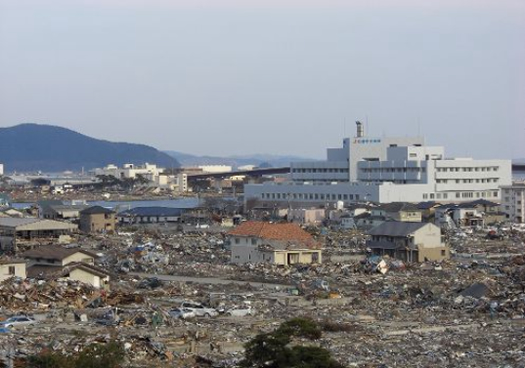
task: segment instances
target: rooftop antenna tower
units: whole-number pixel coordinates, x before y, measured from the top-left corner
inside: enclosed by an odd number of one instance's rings
[[[365,132],[363,124],[359,121],[356,121],[357,132],[356,137],[359,138],[363,137],[365,136]]]

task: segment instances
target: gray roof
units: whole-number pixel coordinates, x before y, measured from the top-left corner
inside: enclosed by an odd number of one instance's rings
[[[70,256],[79,252],[95,258],[99,257],[95,254],[80,248],[66,248],[61,246],[53,245],[49,246],[40,246],[33,249],[27,251],[22,254],[21,257],[26,258],[35,259],[33,258],[62,260]]]
[[[477,206],[496,207],[500,204],[483,199],[479,199],[477,200],[466,203],[463,203],[459,204],[459,207],[464,208],[472,208]]]
[[[95,214],[112,214],[116,212],[110,209],[99,206],[91,206],[93,207],[89,207],[81,211],[80,214],[84,215]]]
[[[416,205],[418,209],[423,210],[430,209],[434,207],[440,206],[441,204],[437,202],[433,201],[427,201],[425,202],[421,202]]]
[[[73,211],[77,210],[79,211],[87,208],[91,206],[87,205],[50,205],[49,208],[58,212],[61,211]]]
[[[99,267],[81,262],[74,262],[68,264],[64,266],[63,270],[63,274],[68,274],[72,271],[76,269],[80,269],[97,276],[101,277],[105,277],[110,275],[111,274]]]
[[[407,236],[413,233],[423,227],[430,224],[419,222],[402,222],[393,221],[389,222],[385,222],[372,229],[367,233],[370,235],[380,235],[398,237],[402,237]]]
[[[383,204],[378,207],[378,209],[383,210],[389,213],[396,213],[402,211],[418,211],[419,209],[414,204],[403,202],[393,202],[391,203]]]
[[[181,216],[185,209],[181,208],[161,207],[138,207],[118,213],[119,216]]]

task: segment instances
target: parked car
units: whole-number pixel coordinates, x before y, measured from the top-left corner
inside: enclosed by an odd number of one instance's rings
[[[8,328],[12,327],[27,326],[36,324],[36,322],[33,318],[26,316],[13,316],[2,322],[0,322],[0,327]]]
[[[214,317],[218,315],[219,314],[215,309],[206,307],[201,304],[192,302],[183,302],[181,306],[181,308],[185,308],[190,310],[190,311],[194,312],[197,317]]]
[[[245,305],[243,306],[238,306],[228,309],[225,313],[226,315],[231,316],[238,316],[240,317],[248,315],[253,315],[254,312],[250,305]]]
[[[174,318],[186,319],[195,317],[196,315],[193,311],[187,308],[176,308],[169,311],[170,316]]]

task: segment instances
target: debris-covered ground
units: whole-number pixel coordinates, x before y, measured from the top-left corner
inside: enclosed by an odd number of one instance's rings
[[[221,232],[182,232],[160,228],[117,235],[80,238],[77,245],[101,255],[97,263],[113,273],[110,292],[100,291],[81,283],[64,280],[9,279],[0,284],[0,315],[4,318],[24,314],[34,318],[34,325],[2,329],[0,343],[4,360],[25,358],[46,349],[70,354],[92,344],[116,340],[122,342],[126,351],[126,366],[137,367],[169,366],[174,367],[234,367],[243,355],[243,345],[259,332],[272,330],[286,319],[303,315],[317,320],[324,330],[323,337],[316,343],[326,348],[344,365],[359,367],[525,367],[525,234],[503,229],[497,237],[487,237],[487,231],[468,233],[457,231],[448,235],[456,257],[443,263],[406,264],[392,259],[365,258],[365,237],[357,233],[334,232],[317,236],[327,245],[323,264],[310,266],[230,265],[228,247]],[[208,315],[178,318],[172,310],[190,302],[197,303],[214,311]]]

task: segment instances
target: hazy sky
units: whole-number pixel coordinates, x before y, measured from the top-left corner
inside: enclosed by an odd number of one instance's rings
[[[525,157],[525,0],[321,0],[163,0],[0,0],[0,127],[29,122],[63,126],[97,138],[148,144],[160,149],[214,155],[265,153],[289,154],[322,159],[327,147],[340,147],[344,135],[353,136],[355,119],[367,121],[370,135],[415,135],[420,131],[429,144],[445,145],[447,155],[487,158]]]

